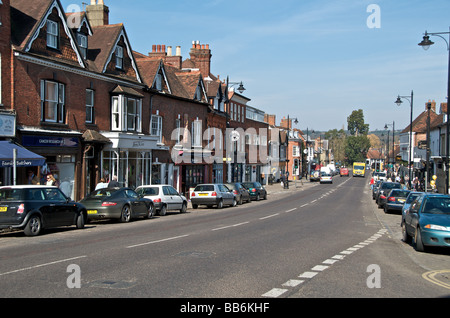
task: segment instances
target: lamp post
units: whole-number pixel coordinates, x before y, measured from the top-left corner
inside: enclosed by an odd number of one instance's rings
[[[387,130],[389,128],[387,127],[392,125],[392,144],[393,160],[393,164],[395,164],[395,121],[393,121],[393,124],[387,124],[386,123],[384,128]],[[389,158],[389,146],[388,148],[388,160]]]
[[[226,86],[225,91],[225,101],[226,107],[225,111],[226,119],[226,128],[230,128],[230,122],[231,118],[230,113],[230,100],[228,97],[228,88],[236,85],[240,85],[237,90],[242,94],[246,90],[243,85],[242,81],[240,82],[229,82],[229,76],[227,76]],[[230,138],[230,142],[233,142],[233,139],[225,133],[225,145],[227,145],[226,163],[227,173],[227,182],[232,182],[234,178],[234,165],[237,164],[235,159],[237,155],[237,148],[236,146],[233,152],[233,167],[230,163],[228,159],[228,149],[232,148],[230,143],[228,148],[228,141],[226,138]]]
[[[399,106],[403,103],[401,99],[403,98],[408,100],[410,103],[410,110],[411,108],[410,115],[410,122],[409,139],[409,143],[408,164],[408,170],[409,182],[411,182],[412,178],[411,158],[413,154],[412,149],[412,132],[413,112],[413,98],[414,94],[412,90],[410,96],[401,96],[399,95],[395,103]]]
[[[428,50],[430,46],[434,44],[429,38],[431,36],[436,36],[442,38],[446,42],[447,46],[447,50],[449,55],[448,60],[449,58],[448,65],[448,73],[447,94],[447,108],[446,131],[446,161],[445,159],[446,167],[446,172],[445,193],[449,195],[450,166],[449,162],[450,140],[449,136],[450,134],[449,109],[450,84],[450,32],[428,33],[426,30],[423,39],[418,45],[423,47],[424,50]],[[449,35],[449,41],[444,37],[441,35]]]

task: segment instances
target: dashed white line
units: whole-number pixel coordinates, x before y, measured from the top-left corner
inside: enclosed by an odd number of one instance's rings
[[[286,213],[289,213],[294,211],[298,209],[296,208],[291,209],[284,212]]]
[[[159,240],[143,243],[129,246],[126,248],[132,248],[147,245],[154,244],[167,241],[174,240],[181,238],[183,238],[188,236],[190,235],[183,235],[181,236],[173,237]]]
[[[300,278],[312,278],[318,274],[318,272],[312,272],[309,271],[305,272],[298,276]]]
[[[262,220],[274,217],[279,215],[279,213],[278,213],[264,217],[259,218],[259,220]]]
[[[28,267],[11,271],[3,273],[0,273],[0,276],[2,276],[19,272],[29,270],[38,268],[42,267],[56,264],[60,263],[67,262],[83,258],[85,258],[88,256],[81,256],[77,257],[66,259],[61,260],[47,263],[33,266]]]
[[[299,208],[302,208],[308,206],[310,204],[306,203],[308,204],[304,204]]]
[[[274,288],[268,292],[262,295],[264,297],[271,297],[275,298],[280,296],[289,290],[287,289]]]
[[[213,229],[210,231],[216,231],[229,228],[236,227],[246,224],[251,223],[249,222],[244,222],[242,223],[236,224],[222,227]]]
[[[289,287],[295,287],[304,282],[304,280],[300,280],[292,279],[286,282],[287,283],[282,284],[282,286]]]

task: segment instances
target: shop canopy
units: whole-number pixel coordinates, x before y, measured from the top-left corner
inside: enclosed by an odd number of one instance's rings
[[[9,141],[0,141],[0,168],[13,167],[14,149],[17,149],[16,162],[16,167],[24,167],[39,166],[43,166],[45,162],[45,158]]]

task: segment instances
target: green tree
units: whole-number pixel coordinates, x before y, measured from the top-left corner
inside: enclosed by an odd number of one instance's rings
[[[352,112],[352,114],[347,118],[348,128],[349,133],[353,136],[366,135],[368,134],[369,130],[369,125],[364,123],[364,116],[363,111],[364,110],[360,109]]]
[[[349,133],[352,135],[346,138],[345,154],[348,162],[350,163],[357,162],[365,162],[369,150],[371,146],[371,142],[367,135],[369,131],[369,125],[364,123],[364,117],[363,110],[359,109],[352,112],[352,113],[347,119]]]

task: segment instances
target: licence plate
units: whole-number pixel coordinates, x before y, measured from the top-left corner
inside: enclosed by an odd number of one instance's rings
[[[7,207],[0,207],[0,212],[6,212],[7,211]]]
[[[403,203],[406,201],[403,199],[398,199],[398,202]]]
[[[208,196],[208,194],[206,193],[200,193],[199,196]]]
[[[97,214],[97,210],[89,210],[87,211],[88,215]]]

